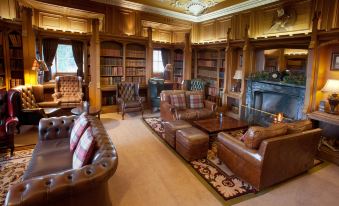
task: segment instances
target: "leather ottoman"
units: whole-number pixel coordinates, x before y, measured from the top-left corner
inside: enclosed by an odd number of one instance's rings
[[[176,120],[174,121],[170,121],[162,123],[164,124],[165,134],[165,139],[168,144],[174,148],[176,147],[176,131],[180,129],[189,128],[193,126],[187,122],[183,120]]]
[[[208,134],[205,133],[198,129],[194,127],[190,127],[192,128],[187,128],[179,130],[177,130],[176,135],[176,150],[180,155],[184,157],[185,160],[190,161],[198,159],[205,158],[207,155],[209,143],[209,138]]]

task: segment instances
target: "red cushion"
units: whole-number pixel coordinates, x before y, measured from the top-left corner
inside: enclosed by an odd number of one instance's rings
[[[78,144],[73,155],[73,161],[72,165],[73,169],[78,169],[88,164],[90,159],[93,155],[95,143],[94,137],[92,132],[92,128],[90,125],[85,131],[83,135],[82,135]]]
[[[171,103],[175,108],[180,109],[186,109],[186,107],[185,94],[172,94],[170,95],[171,101]]]
[[[70,150],[72,153],[75,149],[80,139],[80,138],[83,134],[86,129],[89,125],[89,122],[85,115],[85,113],[79,116],[79,117],[75,122],[71,132],[70,139]]]

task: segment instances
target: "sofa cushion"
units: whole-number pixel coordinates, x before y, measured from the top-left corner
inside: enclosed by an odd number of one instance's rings
[[[92,128],[93,127],[89,126],[81,137],[79,142],[73,155],[73,163],[72,165],[73,169],[78,169],[86,165],[89,161],[93,155],[94,151],[95,142],[94,137],[92,132]]]
[[[303,120],[299,121],[291,123],[285,123],[287,126],[287,134],[293,134],[302,132],[308,130],[312,129],[312,122],[309,120]]]
[[[271,126],[266,128],[258,126],[253,126],[249,128],[244,137],[244,142],[247,147],[253,149],[258,149],[260,145],[263,140],[278,136],[285,135],[287,132],[287,126],[284,124],[274,124]]]
[[[204,103],[203,102],[204,98],[203,95],[197,94],[193,95],[189,95],[189,105],[191,109],[202,109],[204,107]]]
[[[130,102],[125,102],[125,108],[130,108],[141,107],[141,105],[139,101],[128,101]]]
[[[23,179],[24,180],[39,176],[51,174],[67,170],[72,168],[72,154],[69,149],[69,138],[62,138],[60,139],[56,139],[43,141],[39,141],[35,147],[35,149],[33,153],[32,158],[27,169],[24,174]]]
[[[71,132],[70,139],[70,150],[72,153],[75,149],[79,141],[81,136],[82,136],[86,129],[89,125],[89,122],[85,115],[85,113],[84,113],[79,116],[79,117],[75,122]]]
[[[170,96],[171,100],[171,104],[177,109],[186,109],[186,105],[185,94],[171,94]]]
[[[60,100],[61,103],[78,103],[82,101],[81,97],[80,97],[76,94],[72,95],[64,95],[57,100]]]

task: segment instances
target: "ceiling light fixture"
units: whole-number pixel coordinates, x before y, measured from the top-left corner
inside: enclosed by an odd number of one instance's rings
[[[194,14],[192,15],[198,16],[204,12],[207,8],[215,6],[218,3],[214,1],[216,0],[193,0],[185,1],[175,0],[171,0],[171,5],[174,7],[180,8],[184,8],[185,9],[187,13]]]

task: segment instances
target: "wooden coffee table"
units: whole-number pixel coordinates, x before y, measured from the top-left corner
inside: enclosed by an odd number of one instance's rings
[[[93,106],[90,106],[89,109],[89,115],[95,116],[97,115],[100,120],[100,117],[101,109],[97,107]],[[71,111],[72,114],[77,115],[81,115],[84,111],[85,113],[85,111],[82,106],[78,106],[80,107],[73,108]]]
[[[220,132],[225,131],[229,131],[248,128],[248,124],[246,122],[239,120],[226,116],[224,116],[221,122],[220,118],[216,118],[206,119],[194,121],[193,122],[197,127],[204,131],[208,133],[210,137],[214,137]]]

